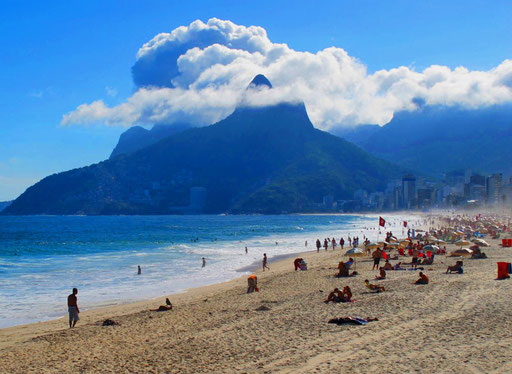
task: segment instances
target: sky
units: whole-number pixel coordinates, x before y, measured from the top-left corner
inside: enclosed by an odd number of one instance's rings
[[[138,124],[169,123],[176,119],[201,125],[225,116],[236,105],[240,91],[252,74],[263,71],[277,88],[271,100],[304,100],[315,125],[326,130],[339,125],[369,122],[385,124],[396,110],[411,109],[412,98],[420,97],[430,103],[461,104],[476,107],[510,100],[512,45],[512,2],[508,1],[324,1],[320,3],[308,1],[126,1],[115,1],[9,1],[2,4],[0,35],[2,50],[0,81],[0,201],[14,199],[28,187],[47,175],[99,162],[107,158],[127,126]],[[187,27],[183,32],[188,41],[178,43],[172,31],[181,26]],[[250,98],[252,105],[266,105],[266,101],[257,93]],[[162,46],[155,42],[140,49],[160,33],[165,33]],[[221,34],[204,33],[224,26]]]

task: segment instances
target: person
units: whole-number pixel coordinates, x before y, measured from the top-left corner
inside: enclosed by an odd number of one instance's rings
[[[417,284],[425,284],[425,285],[429,283],[429,278],[422,272],[420,272],[419,275],[420,278],[414,283]]]
[[[380,248],[377,248],[372,254],[373,261],[374,261],[372,269],[373,270],[377,268],[378,270],[379,266],[380,260],[382,256],[382,253]]]
[[[399,262],[393,266],[393,270],[407,270],[403,268],[402,269],[401,264],[402,262]]]
[[[372,291],[380,292],[384,292],[385,290],[386,289],[382,286],[377,284],[371,284],[367,278],[364,282],[366,287]]]
[[[376,278],[377,280],[381,280],[386,279],[386,272],[383,267],[380,267],[379,269],[380,273],[378,277],[377,275]]]
[[[251,293],[255,291],[259,291],[257,285],[257,277],[256,275],[252,275],[248,277],[248,286],[247,293]]]
[[[203,269],[206,265],[206,260],[203,256],[202,258],[202,267]]]
[[[300,270],[303,271],[307,271],[307,264],[303,258],[300,264]]]
[[[264,253],[263,258],[262,264],[263,270],[264,272],[265,270],[266,269],[270,270],[270,268],[268,266],[268,261],[266,253]]]
[[[385,270],[393,270],[393,266],[390,263],[388,259],[387,261],[386,259],[385,264],[383,268]]]
[[[335,239],[334,238],[333,236],[331,243],[332,245],[332,249],[335,250],[337,244]]]
[[[319,252],[321,245],[321,243],[319,239],[317,239],[316,244],[317,249],[317,253]]]
[[[334,276],[338,278],[343,277],[351,277],[357,275],[357,272],[355,272],[349,273],[349,271],[351,264],[348,264],[342,261],[340,261],[338,265],[338,273],[334,275]]]
[[[295,271],[300,270],[301,268],[301,262],[304,260],[301,258],[296,258],[294,261],[294,265]]]
[[[245,250],[245,254],[248,254],[248,249],[246,245]]]
[[[138,267],[138,275],[141,275],[141,268],[139,264]]]
[[[78,292],[77,288],[73,288],[72,292],[73,293],[68,296],[67,304],[68,302],[69,324],[70,328],[74,328],[76,324],[79,319],[79,314],[80,312],[77,303],[77,296],[76,296]]]
[[[345,265],[349,270],[354,262],[354,259],[350,257],[349,258],[349,259],[346,263],[345,261]]]
[[[344,248],[344,244],[345,242],[343,238],[340,238],[340,246],[343,251]]]
[[[308,243],[306,239],[305,243],[305,247],[307,247]]]
[[[158,307],[160,308],[154,309],[149,310],[151,311],[156,311],[158,312],[172,310],[173,307],[172,304],[168,298],[166,298],[166,305],[162,305]]]
[[[463,263],[463,261],[456,261],[456,264],[453,266],[448,266],[446,273],[446,274],[454,272],[461,274],[463,273],[463,267],[462,269]]]
[[[334,289],[328,296],[324,303],[334,302],[335,303],[346,302],[350,302],[351,300],[352,294],[351,290],[349,286],[345,286],[343,290],[344,291],[341,291],[337,288]]]
[[[413,248],[412,253],[412,260],[411,265],[413,265],[415,269],[416,269],[418,262],[419,251],[415,248]]]
[[[328,249],[328,243],[327,239],[324,239],[324,248],[326,252]]]

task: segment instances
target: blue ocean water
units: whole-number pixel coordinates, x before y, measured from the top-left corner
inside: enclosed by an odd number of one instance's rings
[[[63,316],[66,312],[66,298],[73,287],[79,288],[79,304],[82,309],[146,299],[183,291],[189,288],[229,280],[241,275],[237,270],[260,260],[265,251],[269,257],[313,249],[314,240],[328,236],[362,235],[364,228],[372,227],[371,231],[365,231],[367,236],[376,236],[377,217],[362,215],[282,215],[278,216],[26,216],[17,217],[0,216],[0,327],[46,320]],[[206,268],[201,268],[201,257],[206,257]],[[137,275],[137,265],[142,267],[142,275]],[[395,218],[396,227],[400,226],[400,218]],[[246,245],[250,253],[245,254]],[[306,239],[310,245],[305,248]]]

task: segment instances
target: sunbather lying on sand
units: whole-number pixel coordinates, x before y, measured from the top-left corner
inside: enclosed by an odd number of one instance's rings
[[[149,311],[156,311],[158,312],[163,311],[167,311],[172,309],[173,307],[169,299],[167,297],[166,300],[166,305],[162,305],[157,309],[153,309]]]
[[[406,269],[401,267],[401,262],[398,263],[393,266],[393,270],[406,270]]]
[[[372,318],[368,317],[364,318],[358,317],[341,317],[339,318],[334,318],[328,321],[328,323],[331,323],[341,325],[345,324],[362,325],[366,324],[368,322],[374,321],[378,321],[378,318]]]
[[[385,290],[386,289],[382,286],[377,284],[373,284],[369,283],[369,280],[365,280],[365,285],[369,290],[377,292],[384,292]]]

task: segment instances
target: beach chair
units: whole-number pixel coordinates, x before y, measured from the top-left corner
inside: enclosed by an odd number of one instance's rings
[[[502,239],[502,247],[508,247],[508,244],[507,239],[503,238],[505,239]]]
[[[507,239],[507,247],[512,247],[512,239]]]

